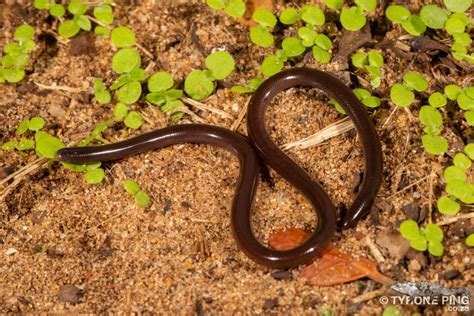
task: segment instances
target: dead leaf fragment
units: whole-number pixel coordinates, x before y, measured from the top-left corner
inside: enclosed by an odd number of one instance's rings
[[[268,245],[269,243],[269,248],[282,251],[292,249],[303,243],[306,239],[310,237],[311,233],[308,232],[302,229],[292,228],[293,229],[281,230],[276,232],[272,234],[269,238]]]

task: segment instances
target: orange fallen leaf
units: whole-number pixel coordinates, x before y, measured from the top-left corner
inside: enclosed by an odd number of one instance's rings
[[[268,245],[269,243],[269,248],[282,251],[291,249],[296,247],[304,242],[304,241],[312,234],[304,230],[296,228],[291,228],[293,229],[281,230],[276,232],[272,234],[269,238]]]
[[[300,274],[300,277],[306,278],[308,283],[314,286],[330,286],[353,281],[364,277],[368,277],[378,282],[385,284],[393,283],[393,280],[383,275],[377,271],[377,265],[369,259],[363,258],[356,259],[351,256],[353,255],[340,252],[335,246],[330,244],[326,248],[314,262],[306,267]],[[269,237],[269,247],[278,250],[288,250],[296,247],[305,241],[311,234],[301,229],[294,228],[276,232]]]

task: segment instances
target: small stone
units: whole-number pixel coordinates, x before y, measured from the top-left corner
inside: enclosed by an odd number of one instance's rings
[[[265,310],[269,310],[275,307],[276,305],[277,307],[277,301],[273,299],[266,299],[265,301],[264,308]]]
[[[0,180],[5,178],[12,173],[13,173],[14,170],[13,167],[9,166],[5,166],[5,167],[0,168]]]
[[[441,279],[442,278],[445,280],[451,280],[459,278],[461,275],[460,271],[455,269],[453,269],[445,272],[441,275]]]
[[[14,248],[8,248],[6,252],[4,253],[7,255],[13,255],[17,253],[17,250]]]
[[[291,280],[293,279],[293,275],[291,272],[284,270],[279,270],[281,271],[276,271],[271,273],[271,275],[274,279],[279,280]]]
[[[414,272],[412,271],[416,272],[420,271],[422,267],[421,267],[420,263],[416,260],[410,260],[409,265],[408,263],[408,267],[409,271]]]
[[[58,295],[58,299],[59,301],[68,303],[75,304],[79,303],[83,295],[82,290],[73,285],[67,284],[60,287]]]
[[[416,221],[418,221],[420,212],[419,209],[419,207],[415,204],[411,203],[413,204],[407,204],[402,206],[402,210],[403,210],[407,218]]]
[[[411,260],[415,260],[418,261],[418,262],[422,268],[426,267],[428,263],[428,259],[427,258],[423,253],[416,250],[412,248],[410,248],[407,252],[405,257]]]

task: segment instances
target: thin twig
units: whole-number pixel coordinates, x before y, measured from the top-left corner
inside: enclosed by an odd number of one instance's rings
[[[397,195],[402,192],[403,192],[420,183],[430,177],[430,175],[428,175],[418,180],[404,188],[400,190],[388,197],[388,199],[389,199]]]
[[[251,98],[249,97],[245,104],[243,108],[240,112],[237,119],[232,125],[230,129],[233,131],[236,131],[246,114],[250,101]]]
[[[464,214],[453,217],[447,219],[436,223],[439,226],[448,225],[457,222],[457,221],[467,219],[474,218],[474,212],[469,213],[465,214]]]
[[[385,259],[384,257],[376,245],[371,239],[371,238],[367,236],[365,239],[365,243],[368,247],[374,257],[378,263],[381,263],[385,261]]]
[[[431,170],[429,182],[429,191],[428,204],[429,202],[428,214],[427,219],[428,223],[432,223],[432,217],[431,219],[432,214],[433,206],[432,208],[433,196],[433,189],[434,179],[435,173]]]
[[[57,90],[70,92],[75,93],[79,93],[85,91],[82,89],[69,87],[69,86],[48,85],[43,84],[35,81],[33,81],[37,86],[43,89],[52,90]]]
[[[189,115],[195,120],[201,123],[206,123],[207,121],[195,113],[190,110],[185,106],[181,106],[177,108],[173,110],[174,111],[170,114],[173,114],[177,112],[181,112],[185,113]]]
[[[227,118],[233,118],[231,115],[226,112],[207,105],[198,101],[186,97],[182,97],[181,100],[185,103],[194,107],[202,111],[207,111],[215,113]]]
[[[282,148],[284,150],[288,150],[296,146],[299,149],[303,149],[315,146],[327,140],[345,133],[351,130],[355,127],[353,123],[349,117],[345,117],[345,118],[330,125],[326,127],[314,134],[310,136],[300,140],[283,145]]]
[[[0,181],[0,186],[2,186],[6,183],[11,179],[15,177],[21,173],[27,168],[30,166],[35,164],[41,161],[42,160],[47,159],[43,157],[39,157],[41,158],[37,158],[37,159],[16,171],[12,173],[8,176]]]
[[[382,124],[381,128],[382,130],[389,121],[395,113],[399,108],[400,107],[396,106],[394,108],[384,123]]]
[[[357,303],[361,303],[375,298],[384,294],[388,291],[387,290],[385,287],[383,287],[377,290],[365,293],[359,296],[352,299],[352,303],[357,304]]]

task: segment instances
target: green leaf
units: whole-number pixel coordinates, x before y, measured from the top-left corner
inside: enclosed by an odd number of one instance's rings
[[[383,311],[382,316],[402,316],[404,315],[402,311],[398,308],[392,305],[391,306],[387,306]],[[415,316],[414,314],[413,316]]]
[[[444,177],[446,182],[451,182],[452,180],[456,180],[465,181],[467,177],[464,169],[458,166],[448,166],[444,171],[443,175]]]
[[[447,103],[447,101],[446,96],[439,92],[435,92],[429,97],[428,102],[434,107],[442,107],[446,105]]]
[[[3,69],[3,71],[2,75],[5,79],[7,81],[10,83],[16,83],[21,81],[25,76],[25,72],[24,70],[8,69]]]
[[[262,73],[266,76],[271,76],[281,71],[283,67],[283,63],[277,56],[273,55],[270,55],[266,56],[261,65],[260,69]]]
[[[380,98],[374,96],[370,96],[360,101],[367,107],[370,108],[375,108],[381,105],[381,101]]]
[[[64,37],[69,38],[74,36],[80,31],[80,27],[72,20],[66,20],[59,25],[58,31],[59,35],[63,36]]]
[[[95,81],[94,79],[94,84],[95,96],[99,103],[102,104],[106,104],[110,102],[111,101],[111,97],[110,93],[106,90],[104,89],[104,85],[102,81],[97,79]]]
[[[392,87],[390,91],[390,95],[392,102],[396,105],[400,107],[406,107],[412,104],[415,96],[413,92],[403,84],[395,83]]]
[[[256,25],[258,26],[253,26],[250,30],[250,37],[253,43],[259,46],[264,48],[268,47],[272,45],[274,41],[273,35],[270,33],[268,29],[260,25]]]
[[[416,221],[412,220],[404,220],[400,225],[400,232],[403,237],[408,240],[416,240],[420,238],[421,236],[419,227]]]
[[[81,15],[85,14],[88,8],[89,7],[80,0],[71,0],[68,7],[68,11],[74,15]]]
[[[424,229],[424,234],[428,241],[436,241],[440,242],[443,240],[444,236],[442,229],[437,225],[435,224],[429,224],[431,223],[427,224],[426,225]]]
[[[34,140],[22,138],[20,141],[15,144],[15,148],[20,151],[24,151],[33,149],[35,146]]]
[[[111,6],[107,4],[104,4],[97,6],[94,8],[94,12],[93,12],[96,19],[105,24],[108,25],[113,23],[114,19],[113,11]]]
[[[385,16],[391,21],[397,23],[401,23],[409,19],[411,15],[410,11],[403,6],[399,5],[389,5],[386,10],[385,12]]]
[[[127,180],[124,181],[123,186],[126,191],[132,195],[135,196],[141,189],[138,183],[132,180],[127,179]]]
[[[121,26],[122,27],[117,27],[112,30],[111,36],[112,44],[116,47],[120,48],[129,47],[133,46],[136,42],[135,34],[134,33],[131,29],[127,27]]]
[[[323,34],[318,34],[315,39],[315,44],[319,46],[321,48],[327,51],[331,50],[333,46],[333,44],[330,38]]]
[[[290,25],[296,23],[300,16],[298,12],[295,8],[286,8],[280,13],[280,17],[279,18],[281,23],[286,25]]]
[[[360,8],[365,11],[370,12],[374,12],[376,8],[377,4],[377,1],[375,0],[355,0],[355,4]]]
[[[58,17],[62,17],[65,13],[66,11],[63,5],[59,4],[54,4],[49,10],[50,14],[53,16]]]
[[[211,95],[214,90],[214,83],[209,77],[206,71],[198,70],[192,70],[185,80],[184,89],[187,94],[194,100],[202,100],[206,98]]]
[[[444,5],[446,6],[449,11],[453,12],[457,12],[461,13],[464,12],[471,7],[472,3],[472,0],[443,0]]]
[[[445,28],[447,32],[448,33],[452,35],[455,34],[464,32],[467,25],[467,24],[464,19],[457,14],[455,16],[454,14],[450,16],[450,17],[446,22]]]
[[[205,62],[206,67],[211,71],[213,77],[218,80],[222,80],[231,74],[234,69],[235,65],[234,59],[231,54],[226,51],[218,51],[213,53],[206,57]]]
[[[154,92],[156,93],[151,93],[147,94],[146,98],[147,100],[155,105],[159,106],[165,103],[166,101],[166,96],[161,92]]]
[[[148,88],[150,92],[161,92],[169,89],[173,87],[174,83],[172,76],[172,75],[166,72],[157,72],[148,79]]]
[[[467,144],[464,148],[464,151],[471,160],[474,160],[474,143],[469,143],[471,144]]]
[[[351,57],[352,63],[355,67],[360,68],[362,68],[366,65],[368,65],[368,57],[366,53],[362,52],[357,52]]]
[[[305,5],[302,9],[302,13],[301,18],[307,23],[311,25],[320,26],[324,24],[325,22],[325,16],[323,11],[318,7],[309,5]]]
[[[301,55],[305,51],[306,47],[302,44],[302,40],[298,38],[294,37],[286,37],[282,42],[282,48],[285,53],[286,57],[293,57]]]
[[[448,182],[445,189],[447,193],[454,196],[459,199],[461,199],[469,195],[469,186],[463,181],[454,179]]]
[[[471,87],[467,87],[465,90],[465,93],[469,98],[474,99],[474,86],[469,86]]]
[[[130,111],[124,120],[125,125],[130,128],[135,129],[137,129],[141,127],[142,123],[142,118],[140,114],[138,112],[134,111]]]
[[[180,107],[184,107],[184,103],[182,101],[178,100],[170,100],[166,102],[166,104],[161,107],[161,111],[166,113],[167,112],[175,112],[176,109]]]
[[[14,149],[16,147],[17,143],[16,141],[9,141],[5,143],[1,146],[1,148],[2,150],[7,151]]]
[[[474,110],[470,110],[466,112],[465,111],[464,116],[466,120],[470,126],[474,126]]]
[[[31,52],[35,49],[36,45],[33,40],[25,40],[21,45],[21,51],[26,54]]]
[[[92,138],[96,138],[100,137],[102,132],[103,132],[114,123],[112,119],[108,119],[110,120],[107,120],[98,124],[93,130],[91,134]]]
[[[327,51],[315,45],[312,49],[313,57],[319,62],[323,64],[329,63],[331,56]]]
[[[87,170],[84,177],[87,183],[88,182],[90,184],[96,184],[101,183],[105,176],[105,173],[103,169],[102,168],[98,168],[98,169],[91,170]]]
[[[435,5],[424,5],[421,10],[420,12],[420,16],[421,20],[425,23],[425,25],[433,29],[443,29],[446,22],[448,18],[446,11]]]
[[[465,244],[469,247],[474,247],[474,235],[472,232],[466,239]]]
[[[131,81],[131,77],[130,73],[126,73],[121,75],[120,75],[118,79],[110,86],[110,90],[115,90],[121,87],[127,83]],[[137,69],[136,67],[135,69]]]
[[[357,7],[347,7],[342,9],[342,11],[340,15],[340,21],[343,27],[348,30],[353,31],[357,31],[361,29],[366,23],[366,18],[363,13],[361,9]]]
[[[150,200],[149,201],[149,196],[143,191],[139,191],[135,196],[135,198],[136,202],[139,206],[144,207],[149,204]]]
[[[206,0],[207,4],[212,8],[216,10],[224,9],[224,8],[226,4],[226,0]]]
[[[228,2],[225,8],[225,12],[229,15],[236,18],[243,16],[245,12],[246,8],[245,3],[241,0],[228,0]]]
[[[140,97],[142,92],[142,90],[140,82],[134,81],[133,81],[126,84],[118,90],[117,97],[119,101],[128,105],[131,104],[135,103]]]
[[[439,257],[443,255],[444,249],[444,248],[441,242],[433,240],[434,241],[429,241],[428,245],[428,249],[429,253],[435,256]]]
[[[41,131],[38,131],[35,133],[36,151],[39,156],[45,157],[51,159],[56,159],[56,152],[60,149],[64,148],[65,146],[63,142],[57,138],[45,132]]]
[[[457,103],[460,108],[464,110],[470,110],[474,109],[474,99],[470,98],[464,91],[459,94],[457,99]]]
[[[448,149],[448,144],[447,140],[443,137],[442,136],[426,134],[422,136],[422,142],[423,146],[428,153],[435,155],[441,155],[445,153]]]
[[[419,73],[414,71],[410,71],[403,76],[403,80],[407,86],[412,88],[419,92],[422,92],[428,89],[429,85],[427,81],[423,76],[423,75]]]
[[[344,4],[344,0],[324,0],[325,5],[330,8],[336,10],[342,8],[343,4]]]
[[[410,243],[410,247],[414,249],[419,251],[423,251],[427,250],[428,246],[428,243],[425,237],[422,237],[416,240],[411,240]]]
[[[369,65],[372,66],[379,68],[383,66],[384,62],[383,55],[379,52],[375,51],[371,51],[368,53],[368,57]]]
[[[107,28],[99,25],[100,26],[96,26],[94,30],[95,34],[99,35],[100,36],[108,36],[110,32],[111,31]]]
[[[99,168],[102,164],[101,162],[94,162],[92,163],[88,163],[84,165],[86,171],[87,170],[94,170]]]
[[[29,128],[29,119],[27,118],[25,118],[19,125],[15,132],[15,135],[19,136],[26,132]]]
[[[118,120],[122,120],[127,116],[128,112],[128,108],[126,104],[122,103],[117,103],[115,107],[114,108],[114,115]]]
[[[277,20],[276,18],[272,12],[266,9],[262,8],[256,8],[252,16],[253,20],[261,25],[265,27],[273,27],[277,24]]]
[[[370,92],[368,90],[361,88],[357,88],[352,90],[353,92],[359,100],[363,100],[371,96]]]
[[[402,27],[410,34],[416,36],[420,35],[426,31],[426,26],[419,16],[413,15],[411,15],[408,19],[403,21],[402,23]]]
[[[40,117],[33,117],[29,122],[29,127],[28,125],[29,130],[33,131],[37,131],[43,128],[45,124],[45,120]]]
[[[148,75],[146,71],[140,68],[135,68],[129,73],[130,79],[130,81],[142,81],[147,79],[148,77]]]
[[[23,24],[16,29],[14,35],[14,39],[21,43],[27,40],[31,40],[33,38],[35,31],[33,27],[27,24]]]
[[[116,53],[113,57],[112,62],[112,67],[115,72],[120,73],[127,73],[131,72],[134,68],[140,67],[141,61],[140,55],[134,49],[128,48],[123,48]]]
[[[38,9],[49,9],[51,6],[50,0],[35,0],[34,3],[34,7]]]
[[[444,88],[444,91],[447,97],[451,100],[456,100],[459,94],[462,91],[461,88],[456,85],[449,85]]]
[[[316,37],[318,34],[313,30],[307,27],[300,27],[298,30],[298,34],[301,38],[303,40],[302,43],[304,46],[309,47],[313,46],[315,42]]]
[[[442,197],[438,199],[437,204],[438,211],[446,215],[454,215],[458,213],[460,209],[460,205],[456,202],[454,201],[450,198],[446,196],[442,196]]]
[[[435,127],[439,127],[443,124],[443,119],[440,111],[439,111],[435,108],[432,106],[422,106],[419,113],[419,118],[422,124],[426,126]]]
[[[463,153],[457,153],[454,158],[453,161],[454,165],[462,169],[466,170],[470,168],[472,163],[470,159]]]

